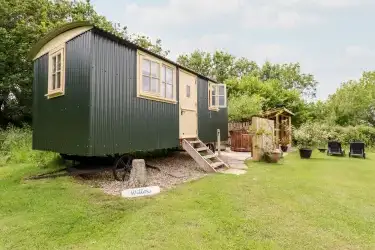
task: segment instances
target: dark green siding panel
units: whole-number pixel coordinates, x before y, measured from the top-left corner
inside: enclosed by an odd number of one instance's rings
[[[220,129],[221,136],[221,140],[224,141],[228,139],[228,113],[227,108],[222,108],[218,111],[210,111],[208,108],[208,81],[200,78],[198,78],[198,130],[199,138],[204,142],[213,142],[217,140],[217,136],[216,133],[217,129]]]
[[[87,155],[89,147],[88,141],[89,129],[89,91],[90,69],[90,54],[91,32],[87,32],[67,42],[66,47],[66,58],[65,95],[50,99],[46,97],[48,85],[48,54],[41,57],[34,62],[33,106],[33,149],[53,151],[61,153],[80,155]]]
[[[90,138],[92,155],[121,154],[136,151],[145,151],[150,150],[176,147],[179,145],[178,134],[178,105],[137,98],[136,78],[137,74],[136,68],[137,54],[136,50],[94,33],[92,72],[91,107],[91,129]]]

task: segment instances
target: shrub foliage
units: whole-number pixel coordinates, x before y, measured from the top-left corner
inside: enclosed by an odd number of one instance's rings
[[[51,161],[57,157],[56,153],[42,151],[32,150],[32,129],[28,126],[21,128],[11,126],[6,130],[1,131],[0,136],[1,140],[0,149],[0,156],[2,164],[9,163],[30,163],[35,164],[38,166],[44,166]]]
[[[365,143],[367,147],[375,147],[375,127],[365,126],[367,125],[349,126],[343,127],[343,126],[318,123],[306,123],[301,126],[293,131],[293,137],[295,141],[298,145],[302,145],[308,142],[314,146],[326,146],[329,139],[338,141],[347,146],[351,141],[361,141]]]

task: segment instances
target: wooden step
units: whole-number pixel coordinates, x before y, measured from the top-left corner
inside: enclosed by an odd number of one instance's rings
[[[189,141],[189,143],[193,144],[197,144],[202,142],[198,140],[199,141]]]
[[[204,151],[209,149],[206,147],[202,147],[194,149],[199,152]]]
[[[216,157],[217,156],[213,154],[211,155],[206,155],[202,157],[205,159],[211,159]]]
[[[217,168],[220,166],[224,165],[224,163],[222,162],[216,162],[211,164],[210,164],[212,168],[216,169]]]
[[[212,152],[209,149],[203,142],[198,139],[200,138],[191,138],[190,141],[187,139],[182,140],[182,146],[186,151],[198,164],[204,171],[209,172],[217,172],[217,170],[225,168],[225,169],[229,166],[225,163]]]

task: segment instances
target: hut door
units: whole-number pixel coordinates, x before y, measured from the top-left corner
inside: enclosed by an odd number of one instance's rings
[[[179,69],[179,106],[180,104],[179,112],[180,110],[179,119],[179,134],[180,138],[197,138],[198,134],[197,105],[197,77],[194,75]]]

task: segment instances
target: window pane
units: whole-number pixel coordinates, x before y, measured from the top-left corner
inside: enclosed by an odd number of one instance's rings
[[[56,87],[58,90],[61,86],[61,72],[58,72],[56,75]]]
[[[224,91],[225,93],[224,88],[225,90],[224,86],[218,86],[219,90],[219,95],[224,95]]]
[[[159,73],[160,67],[159,69],[159,64],[155,62],[152,62],[151,65],[151,74],[154,78],[155,77],[159,78]]]
[[[186,85],[186,97],[190,98],[190,85]]]
[[[216,106],[216,96],[212,96],[212,101],[211,99],[212,103],[212,106]]]
[[[142,74],[145,75],[150,75],[151,73],[151,69],[150,71],[151,66],[151,62],[149,60],[145,59],[143,59],[142,66]]]
[[[170,99],[173,99],[173,85],[167,84],[166,87],[166,97]]]
[[[166,84],[165,83],[161,83],[161,87],[160,92],[161,97],[166,97]]]
[[[224,106],[225,104],[225,96],[219,96],[219,106]]]
[[[61,69],[61,54],[58,54],[57,57],[57,71],[60,71]]]
[[[151,78],[151,92],[159,93],[159,80],[154,78]]]
[[[52,57],[52,73],[55,73],[56,71],[56,56]]]
[[[53,74],[52,77],[52,86],[51,87],[53,91],[56,87],[56,74]]]
[[[145,91],[150,91],[150,77],[144,76],[142,76],[142,90]]]
[[[165,66],[162,66],[161,75],[161,81],[166,82],[165,74],[165,70],[166,70]]]
[[[173,82],[173,70],[169,68],[166,68],[166,82],[170,84],[174,83]]]
[[[216,87],[214,86],[212,86],[212,96],[216,95]]]

